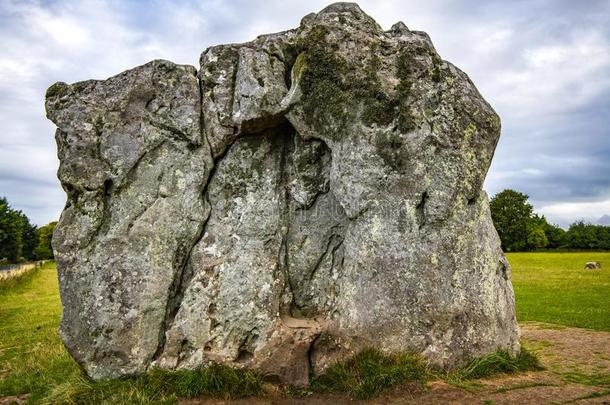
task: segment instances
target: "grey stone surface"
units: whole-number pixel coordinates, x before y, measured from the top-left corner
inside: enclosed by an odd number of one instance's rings
[[[59,178],[69,197],[54,237],[64,311],[60,333],[70,352],[92,378],[103,378],[143,372],[151,367],[194,368],[214,362],[256,369],[268,376],[297,385],[307,385],[310,371],[315,373],[367,346],[389,352],[416,351],[436,365],[450,368],[497,349],[518,353],[519,343],[509,265],[501,251],[482,186],[500,134],[500,119],[464,73],[438,56],[428,36],[398,23],[385,32],[354,3],[337,3],[304,18],[297,29],[259,37],[251,43],[213,46],[202,53],[200,70],[158,60],[106,80],[54,85],[47,91],[47,115],[58,127]]]

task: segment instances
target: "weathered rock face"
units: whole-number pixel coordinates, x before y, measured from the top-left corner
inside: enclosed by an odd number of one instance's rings
[[[201,55],[201,70],[157,60],[106,80],[52,85],[47,94],[47,113],[58,127],[59,177],[69,197],[54,238],[64,310],[60,333],[71,354],[94,379],[144,372],[150,367],[193,368],[213,362],[257,369],[282,381],[306,386],[310,372],[320,373],[329,365],[368,345],[388,352],[417,351],[436,364],[449,368],[496,349],[519,350],[509,265],[502,253],[482,185],[500,133],[500,120],[465,74],[438,56],[428,36],[398,23],[385,32],[354,4],[338,3],[305,17],[298,29],[259,37],[249,44],[212,46]]]

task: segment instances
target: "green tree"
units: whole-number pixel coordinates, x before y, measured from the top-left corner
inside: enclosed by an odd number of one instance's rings
[[[22,234],[22,241],[23,245],[22,250],[22,255],[25,259],[30,260],[35,260],[35,255],[34,251],[38,244],[38,229],[35,225],[31,224],[29,220],[25,214],[21,213],[22,221],[23,225]]]
[[[547,238],[548,242],[547,248],[552,249],[556,249],[564,246],[565,242],[565,237],[566,231],[558,226],[548,223],[545,219],[544,231]]]
[[[11,262],[16,262],[21,258],[23,245],[23,234],[24,223],[20,212],[12,209],[5,198],[3,196],[0,200],[0,259],[4,258]]]
[[[570,226],[566,234],[566,246],[573,249],[592,249],[595,244],[595,236],[590,226],[582,221],[577,221]]]
[[[534,250],[543,248],[547,246],[549,242],[547,236],[545,232],[545,228],[548,224],[544,216],[538,216],[537,214],[533,214],[530,219],[528,225],[527,248],[529,250]]]
[[[532,217],[533,209],[532,205],[527,203],[528,195],[507,188],[493,197],[490,202],[490,206],[492,219],[501,240],[502,248],[506,251],[514,251],[525,250],[528,246],[528,238],[530,231],[530,224]]]
[[[538,249],[546,247],[548,244],[548,240],[545,233],[544,229],[541,227],[532,227],[529,232],[527,241],[529,249]]]
[[[41,227],[38,231],[38,244],[35,250],[36,258],[41,259],[53,259],[54,256],[51,244],[53,232],[58,222],[52,222],[48,224]]]
[[[606,226],[587,224],[582,221],[579,221],[572,224],[565,235],[565,246],[569,248],[576,249],[601,250],[610,250],[610,227]]]

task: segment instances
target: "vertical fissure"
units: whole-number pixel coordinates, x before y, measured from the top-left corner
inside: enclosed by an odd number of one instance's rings
[[[280,314],[286,313],[291,316],[293,306],[297,305],[295,298],[295,287],[292,279],[290,275],[289,243],[290,225],[291,227],[290,214],[290,194],[288,190],[290,175],[288,169],[289,164],[293,164],[291,160],[289,163],[288,154],[291,158],[294,151],[294,147],[291,143],[296,135],[295,129],[288,123],[286,124],[288,135],[283,137],[282,148],[282,153],[280,161],[280,171],[279,188],[282,195],[281,201],[282,201],[279,227],[282,237],[280,248],[280,264],[285,282],[284,290],[288,289],[290,296],[290,303],[288,308],[280,308]]]
[[[204,204],[204,214],[207,206],[207,214],[193,240],[183,257],[179,260],[179,250],[176,254],[175,262],[180,262],[174,267],[180,269],[176,271],[174,279],[170,288],[166,306],[166,314],[159,332],[160,334],[157,349],[153,355],[151,361],[154,361],[160,357],[164,350],[166,341],[166,334],[173,324],[182,302],[187,287],[194,273],[191,262],[191,256],[194,249],[204,237],[209,219],[212,213],[212,209],[208,195],[208,188],[221,161],[226,155],[230,147],[225,149],[223,154],[212,160],[212,166],[204,183],[201,192],[202,200]],[[203,100],[203,91],[201,79],[199,73],[197,76],[199,95],[199,136],[202,142],[201,146],[195,149],[188,150],[195,155],[195,151],[201,148],[206,148],[212,154],[211,146],[205,130],[205,117],[202,106]]]
[[[425,206],[426,203],[429,198],[428,192],[424,191],[421,196],[420,200],[416,206],[416,221],[417,219],[419,229],[423,228],[424,227],[426,223]]]

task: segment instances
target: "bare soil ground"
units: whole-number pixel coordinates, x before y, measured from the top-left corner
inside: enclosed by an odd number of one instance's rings
[[[563,404],[571,403],[580,404],[610,404],[610,332],[606,332],[536,323],[521,324],[522,340],[525,346],[537,353],[546,370],[515,375],[501,375],[491,378],[478,380],[460,388],[439,380],[428,383],[427,387],[407,386],[400,387],[370,401],[357,401],[341,395],[313,395],[306,397],[291,397],[271,388],[267,397],[229,401],[214,399],[201,399],[184,401],[180,404],[275,404],[279,405],[296,404],[355,404],[359,403],[380,404]]]

